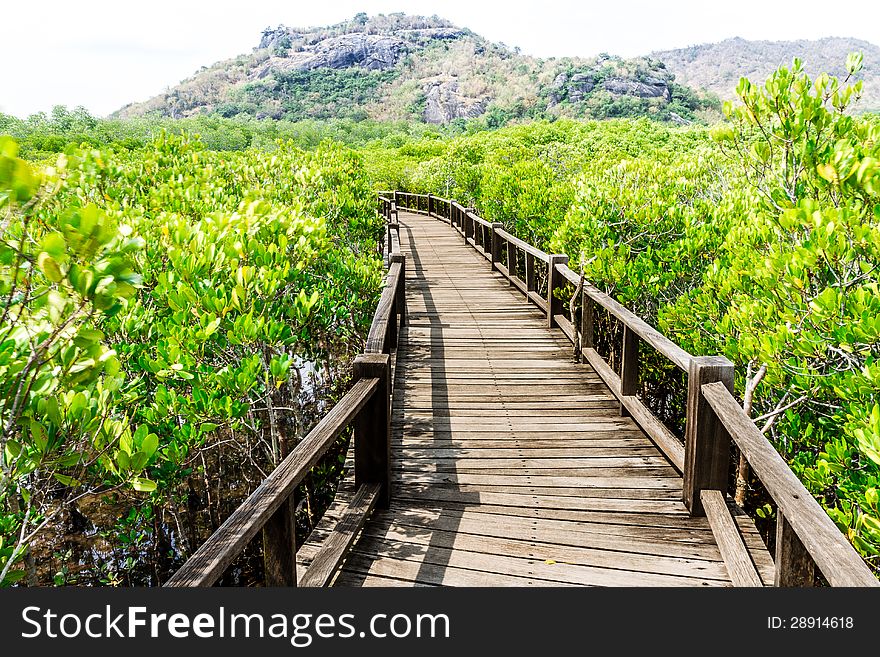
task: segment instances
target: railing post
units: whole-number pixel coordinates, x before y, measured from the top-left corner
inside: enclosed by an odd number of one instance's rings
[[[263,553],[265,585],[269,587],[292,587],[297,585],[295,531],[295,507],[292,494],[278,509],[265,524],[262,531]]]
[[[560,273],[556,271],[556,265],[561,264],[567,264],[569,260],[568,255],[558,254],[550,254],[548,260],[548,290],[547,294],[548,322],[548,327],[552,328],[556,326],[554,315],[562,313],[562,301],[556,299],[554,293],[555,289],[561,285],[563,279]]]
[[[497,270],[497,266],[500,262],[501,246],[501,236],[497,234],[497,230],[502,230],[504,226],[503,223],[497,222],[493,222],[490,226],[490,239],[491,261],[492,270]]]
[[[700,490],[707,489],[726,491],[728,483],[730,448],[730,437],[702,394],[702,384],[721,382],[733,393],[734,366],[727,358],[719,357],[695,357],[691,359],[688,374],[688,387],[685,441],[685,459],[683,477],[683,502],[692,515],[699,516],[704,515],[700,497]]]
[[[582,293],[581,339],[581,349],[594,348],[594,319],[595,307],[593,299],[587,293],[585,289]]]
[[[393,200],[396,205],[399,204],[399,192],[395,190],[393,193]]]
[[[510,279],[510,284],[514,285],[513,279],[517,276],[518,265],[517,260],[517,252],[516,245],[511,241],[507,241],[507,266]]]
[[[389,266],[397,262],[401,263],[401,271],[397,289],[395,294],[396,306],[396,313],[400,315],[400,327],[406,326],[407,320],[407,309],[405,293],[406,258],[405,254],[399,253],[392,256],[389,262]]]
[[[639,340],[638,335],[624,324],[623,329],[622,348],[621,371],[620,375],[621,387],[621,396],[632,396],[636,395],[638,387],[639,359]],[[620,407],[620,416],[630,416],[623,402],[621,400]]]
[[[466,244],[469,237],[473,240],[474,244],[476,244],[476,225],[472,218],[468,215],[473,212],[473,208],[469,207],[464,209],[464,219],[465,231],[464,240]]]
[[[529,292],[538,290],[537,289],[534,266],[534,257],[532,253],[526,252],[525,257],[525,282],[528,293]]]
[[[775,567],[774,587],[813,587],[815,578],[815,563],[783,513],[782,508],[777,508],[777,519]]]
[[[271,587],[297,587],[295,525],[295,501],[292,493],[280,506],[263,527],[262,534],[265,585]],[[288,441],[282,440],[280,444],[282,459],[288,455],[291,447]]]
[[[433,195],[429,193],[428,196],[428,216],[433,216],[433,212],[434,200]]]
[[[394,221],[399,221],[399,217],[398,212],[397,205],[394,201],[390,204],[389,215],[389,222],[391,222],[393,217]]]
[[[375,392],[353,421],[355,449],[355,487],[368,483],[376,483],[382,485],[377,504],[380,508],[388,508],[391,495],[391,469],[390,446],[391,431],[390,384],[390,356],[386,354],[361,354],[354,360],[353,371],[355,381],[365,378],[379,378],[379,384]]]

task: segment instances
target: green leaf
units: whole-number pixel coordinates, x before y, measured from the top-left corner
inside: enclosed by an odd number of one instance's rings
[[[157,486],[156,482],[146,478],[140,477],[134,477],[131,482],[134,489],[139,492],[152,492],[156,490]]]
[[[158,449],[159,439],[156,433],[150,433],[144,439],[141,447],[141,451],[146,454],[149,459]]]
[[[48,280],[54,283],[59,282],[64,278],[58,264],[48,252],[41,252],[37,259],[37,264]]]
[[[66,486],[73,487],[80,486],[81,482],[74,478],[58,473],[53,473],[53,477],[62,484]]]
[[[42,250],[54,258],[60,258],[65,255],[67,244],[64,238],[60,233],[53,232],[46,235],[41,241],[40,246]]]

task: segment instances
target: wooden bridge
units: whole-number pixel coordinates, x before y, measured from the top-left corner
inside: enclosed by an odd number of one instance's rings
[[[567,265],[567,257],[545,253],[453,201],[425,195],[390,193],[378,197],[378,210],[386,221],[387,279],[363,354],[354,362],[354,386],[262,484],[168,582],[169,587],[213,585],[249,541],[262,531],[266,585],[335,586],[459,585],[464,586],[812,586],[817,571],[833,586],[876,586],[879,582],[733,397],[733,365],[724,358],[691,356],[597,288],[583,282]],[[309,470],[350,424],[354,432],[346,475],[334,502],[304,545],[295,549],[292,494]],[[684,441],[678,438],[642,403],[638,360],[645,349],[654,349],[687,375],[687,404]],[[769,553],[750,518],[728,499],[732,444],[742,453],[778,508],[775,555]],[[597,352],[600,310],[623,325],[618,372]],[[572,343],[578,344],[583,363],[574,362]],[[578,289],[571,308],[562,300]]]

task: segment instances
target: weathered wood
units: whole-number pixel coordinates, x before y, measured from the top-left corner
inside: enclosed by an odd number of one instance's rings
[[[368,401],[354,420],[355,464],[355,486],[359,487],[364,484],[378,484],[382,488],[377,501],[380,508],[387,508],[391,498],[391,460],[390,445],[391,425],[390,402],[390,357],[386,354],[362,354],[355,359],[353,366],[353,375],[356,380],[376,380],[376,392]]]
[[[396,299],[403,270],[403,261],[391,263],[387,276],[387,281],[380,298],[367,339],[365,349],[366,353],[386,353],[389,347],[386,343],[390,325],[397,320],[393,316],[396,306]]]
[[[625,396],[621,393],[621,385],[619,377],[593,348],[582,348],[582,354],[601,377],[612,393],[619,401],[618,409],[626,409],[626,415],[631,416],[656,444],[679,472],[683,471],[684,465],[684,446],[642,402],[635,395]],[[557,315],[556,319],[557,323],[570,340],[573,340],[573,330],[568,320],[561,315]]]
[[[614,411],[614,398],[641,405],[636,395],[621,395],[620,377],[611,372],[613,392],[600,384],[602,368],[572,364],[563,333],[572,326],[559,311],[551,315],[564,331],[549,331],[549,319],[525,303],[481,258],[491,259],[490,224],[474,220],[486,249],[461,249],[461,236],[443,223],[400,215],[406,238],[400,247],[411,256],[406,289],[410,322],[400,335],[391,441],[395,456],[390,475],[396,491],[387,511],[374,513],[343,566],[338,582],[438,584],[534,582],[549,585],[609,583],[727,585],[730,580],[706,518],[690,516],[681,501],[682,481],[634,420],[653,426],[645,417],[620,418]],[[762,554],[753,561],[766,571],[769,557],[752,525],[746,521],[742,530],[746,549]],[[302,549],[306,564],[333,535],[332,525],[322,524]],[[519,274],[515,255],[503,269],[518,289]],[[438,521],[426,521],[426,511],[442,508]],[[353,470],[357,457],[353,448],[346,463]],[[533,257],[531,279],[536,288]],[[433,214],[444,214],[434,203]]]
[[[688,373],[691,355],[615,300],[591,284],[585,284],[584,293],[634,332],[643,340],[684,371]],[[561,277],[575,285],[578,284],[580,276],[566,265],[561,265],[557,268]]]
[[[505,230],[501,229],[499,232],[503,239],[517,248],[545,263],[548,262],[549,254],[518,238]]]
[[[291,495],[270,517],[264,526],[262,532],[263,554],[265,585],[272,587],[297,587],[295,529],[295,506]]]
[[[546,300],[540,296],[537,292],[529,292],[528,296],[529,300],[535,304],[544,314],[547,314],[548,308]]]
[[[405,545],[439,547],[488,555],[543,561],[545,565],[554,565],[553,561],[571,566],[589,566],[619,571],[706,578],[726,581],[728,577],[724,564],[716,560],[646,553],[634,554],[619,549],[621,545],[613,546],[609,540],[604,547],[569,545],[565,538],[554,536],[555,541],[551,544],[529,538],[516,537],[498,532],[484,532],[480,527],[449,523],[446,527],[389,521],[383,518],[365,528],[364,535],[384,541],[393,541]]]
[[[526,295],[529,296],[529,293],[537,290],[534,265],[535,256],[530,252],[526,252],[525,257],[525,279]]]
[[[688,379],[687,414],[686,421],[683,502],[693,515],[704,515],[699,491],[705,489],[726,490],[728,482],[730,447],[730,437],[703,395],[702,388],[704,384],[719,382],[732,393],[734,370],[732,363],[723,357],[699,357],[691,359]]]
[[[635,397],[638,391],[639,363],[639,342],[638,335],[628,327],[624,326],[623,331],[620,382],[620,389],[622,397]],[[621,415],[628,415],[627,406],[621,400],[620,409]]]
[[[167,582],[165,586],[211,586],[276,511],[289,499],[296,487],[339,435],[357,415],[379,388],[379,378],[365,378],[356,382],[349,392],[327,413],[304,439],[227,519],[220,527]]]
[[[515,280],[518,274],[518,269],[517,262],[518,256],[517,249],[513,242],[508,240],[506,243],[506,252],[508,275],[511,285],[515,285]]]
[[[359,488],[334,529],[324,542],[321,548],[313,558],[300,584],[304,587],[324,587],[330,583],[338,568],[348,554],[350,548],[372,511],[380,494],[381,487],[377,484],[365,484]]]
[[[558,325],[555,316],[562,314],[562,301],[556,298],[555,292],[561,284],[563,279],[559,272],[558,266],[564,266],[568,261],[568,255],[554,254],[548,257],[548,280],[547,305],[548,327],[553,328]]]
[[[400,327],[407,325],[407,306],[405,289],[406,269],[406,256],[401,253],[395,253],[390,257],[389,264],[391,265],[400,264],[400,271],[396,278],[396,288],[394,294],[395,313],[399,315],[400,319]],[[394,284],[393,280],[388,283]]]
[[[774,587],[813,587],[815,580],[815,563],[809,553],[781,510],[777,510],[775,572]]]
[[[878,581],[833,522],[793,473],[779,454],[740,407],[725,386],[716,383],[703,385],[703,394],[712,410],[745,455],[753,471],[776,503],[790,526],[829,583],[834,586],[878,586]]]
[[[582,304],[581,327],[580,331],[581,335],[581,349],[590,349],[594,347],[594,326],[595,312],[594,301],[586,294],[582,292]]]
[[[709,522],[729,575],[734,586],[743,587],[762,587],[762,582],[743,542],[736,524],[731,516],[723,494],[718,490],[702,489],[700,493],[701,503]]]

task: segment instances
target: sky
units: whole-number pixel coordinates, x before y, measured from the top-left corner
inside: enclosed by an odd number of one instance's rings
[[[542,0],[495,2],[472,0],[326,0],[320,3],[291,0],[151,0],[144,2],[119,0],[2,0],[0,58],[4,70],[0,79],[0,111],[22,117],[38,111],[49,111],[54,105],[83,106],[96,116],[104,116],[130,102],[145,100],[168,89],[203,66],[253,50],[264,28],[281,24],[297,27],[321,26],[340,22],[360,12],[437,15],[535,57],[589,56],[604,52],[628,57],[735,37],[778,40],[813,39],[828,36],[849,36],[880,44],[880,1],[856,0],[834,3],[823,0],[732,0],[728,2],[680,0]]]

